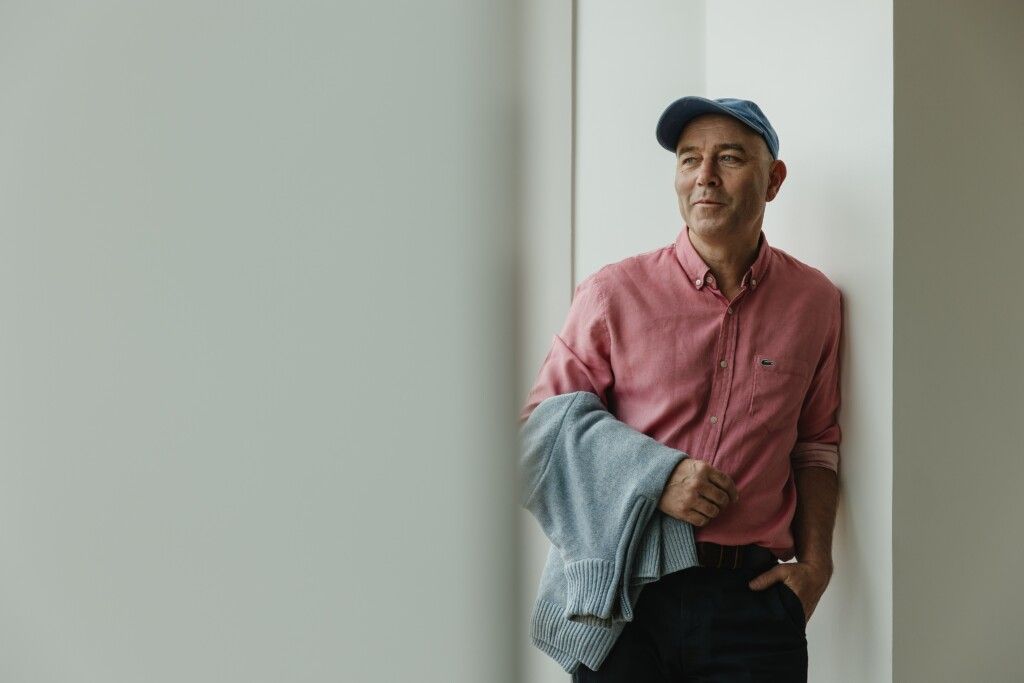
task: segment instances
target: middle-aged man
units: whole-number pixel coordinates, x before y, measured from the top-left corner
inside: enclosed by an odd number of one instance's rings
[[[833,574],[831,547],[838,488],[841,292],[820,271],[769,245],[761,228],[766,204],[776,197],[787,173],[775,131],[759,107],[749,100],[684,97],[670,104],[657,123],[657,142],[675,154],[675,191],[685,224],[673,243],[604,267],[578,285],[564,327],[556,336],[520,416],[521,421],[545,398],[577,391],[593,392],[619,421],[687,455],[667,479],[657,509],[693,525],[700,565],[664,576],[642,590],[634,615],[597,671],[579,666],[574,681],[804,681],[807,675],[806,625]]]

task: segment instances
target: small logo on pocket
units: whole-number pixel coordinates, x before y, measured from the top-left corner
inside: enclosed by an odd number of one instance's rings
[[[762,366],[771,366],[775,365],[775,361],[768,359],[761,359],[760,363],[761,363]]]

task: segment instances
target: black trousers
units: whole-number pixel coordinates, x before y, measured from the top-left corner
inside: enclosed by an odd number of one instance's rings
[[[806,682],[808,661],[804,614],[799,598],[781,581],[762,591],[751,590],[747,585],[750,580],[775,564],[778,560],[772,559],[737,569],[706,567],[694,567],[671,574],[643,588],[636,606],[634,621],[627,625],[597,672],[580,664],[572,679],[574,683],[681,683]]]

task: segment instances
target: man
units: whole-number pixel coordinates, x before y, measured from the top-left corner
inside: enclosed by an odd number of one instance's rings
[[[761,228],[766,203],[774,199],[786,177],[786,166],[778,157],[778,136],[759,107],[748,100],[684,97],[672,103],[659,118],[656,133],[659,144],[676,154],[675,189],[684,226],[673,244],[606,266],[578,286],[565,325],[555,340],[520,416],[523,421],[544,398],[576,391],[593,392],[619,421],[687,455],[667,479],[657,509],[694,526],[700,566],[676,572],[644,588],[634,615],[597,671],[580,666],[574,681],[806,681],[807,661],[805,626],[832,576],[831,541],[838,492],[841,293],[821,272],[768,245]]]

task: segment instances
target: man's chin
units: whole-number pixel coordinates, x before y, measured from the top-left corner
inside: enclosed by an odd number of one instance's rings
[[[712,221],[697,219],[699,220],[687,220],[686,223],[692,232],[696,232],[698,235],[711,237],[717,235],[725,234],[729,232],[728,226],[720,221]]]

